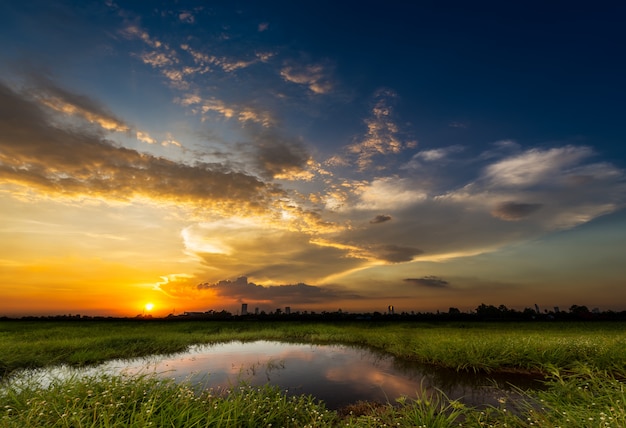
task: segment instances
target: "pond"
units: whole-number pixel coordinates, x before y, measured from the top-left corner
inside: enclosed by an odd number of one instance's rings
[[[35,375],[38,382],[44,385],[59,377],[89,375],[98,373],[119,374],[151,374],[180,381],[188,381],[201,388],[221,389],[236,386],[242,381],[254,386],[270,383],[279,387],[289,394],[309,394],[325,402],[328,408],[335,409],[360,400],[392,402],[399,396],[414,398],[424,393],[440,390],[450,398],[474,406],[496,405],[503,397],[515,395],[513,386],[525,389],[541,387],[541,383],[529,377],[508,375],[480,375],[435,368],[397,359],[391,356],[363,349],[339,345],[296,344],[271,341],[255,341],[251,342],[234,342],[190,347],[188,352],[170,355],[128,360],[114,360],[95,367],[77,369],[64,366],[28,372],[30,380]]]

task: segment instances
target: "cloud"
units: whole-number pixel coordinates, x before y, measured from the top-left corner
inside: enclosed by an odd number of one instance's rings
[[[463,147],[456,145],[450,147],[435,149],[427,150],[418,152],[415,156],[416,158],[420,158],[425,161],[434,162],[432,161],[437,161],[447,158],[450,154],[457,153],[463,151]]]
[[[386,222],[391,220],[392,218],[391,216],[387,215],[377,215],[374,219],[370,220],[369,224],[377,224]]]
[[[153,51],[145,53],[140,56],[143,62],[150,65],[155,68],[160,68],[172,64],[176,62],[176,60],[170,57],[162,52]]]
[[[196,287],[200,290],[212,291],[219,297],[245,302],[272,304],[277,306],[301,304],[330,304],[342,299],[356,300],[363,298],[356,294],[345,292],[340,289],[327,286],[323,287],[315,286],[302,283],[283,285],[262,286],[248,281],[247,277],[240,277],[233,281],[225,280],[214,283],[201,283]]]
[[[119,146],[85,129],[50,122],[49,116],[41,109],[36,101],[23,94],[19,94],[0,82],[0,180],[25,186],[51,194],[74,196],[90,196],[121,200],[127,200],[136,196],[187,203],[198,205],[210,203],[213,209],[231,209],[237,211],[255,206],[257,210],[268,207],[275,191],[257,178],[240,172],[234,172],[220,164],[202,164],[188,165],[153,156]]]
[[[436,288],[447,288],[450,284],[449,282],[443,279],[436,276],[426,276],[419,278],[407,278],[403,280],[408,283],[416,285],[421,287]]]
[[[261,32],[267,31],[269,27],[269,23],[267,22],[263,22],[258,24],[258,31]]]
[[[248,158],[249,163],[254,166],[263,177],[281,179],[289,179],[292,177],[296,177],[310,166],[311,157],[303,142],[299,139],[286,136],[278,129],[273,127],[260,129],[257,127],[246,128],[250,141],[238,145],[240,152],[243,156]]]
[[[218,56],[205,53],[193,48],[188,44],[183,44],[179,47],[188,53],[192,57],[194,62],[198,65],[197,71],[204,73],[211,71],[213,69],[218,68],[225,72],[230,73],[242,68],[246,68],[260,61],[265,61],[272,55],[267,53],[255,54],[253,58],[248,60],[231,58],[224,56]]]
[[[330,78],[330,74],[326,67],[320,64],[303,65],[295,64],[291,64],[283,67],[280,72],[281,77],[286,81],[306,86],[312,92],[316,94],[324,94],[328,93],[332,90],[333,86],[332,82]]]
[[[192,112],[202,114],[204,119],[211,113],[216,113],[228,119],[235,119],[244,124],[249,123],[256,123],[268,128],[276,123],[270,112],[252,106],[233,103],[228,104],[222,100],[213,97],[205,99],[196,94],[187,94],[174,100],[182,106],[188,106],[192,108]]]
[[[367,131],[364,137],[358,142],[347,147],[347,153],[357,157],[357,164],[360,170],[364,170],[372,165],[373,159],[377,156],[385,156],[391,154],[400,154],[404,149],[415,147],[417,143],[414,141],[403,142],[399,128],[393,118],[393,113],[392,102],[397,96],[393,91],[386,89],[381,89],[375,95],[375,102],[370,116],[364,121],[367,127]]]
[[[181,22],[193,24],[195,21],[195,17],[192,12],[186,11],[179,13],[178,17]]]
[[[373,251],[375,255],[378,259],[383,260],[387,262],[394,263],[408,262],[413,260],[415,256],[417,256],[423,253],[423,251],[419,249],[412,247],[407,247],[395,245],[383,245],[375,248]]]
[[[257,279],[271,281],[280,278],[284,282],[319,281],[330,275],[360,266],[367,261],[364,256],[355,253],[352,247],[335,246],[333,242],[316,241],[311,237],[323,229],[314,227],[301,230],[292,228],[290,221],[252,216],[244,217],[243,216],[195,224],[185,228],[181,234],[184,240],[186,252],[201,261],[206,270],[206,275],[215,278],[233,277],[243,272]]]
[[[376,179],[367,185],[361,186],[358,190],[359,194],[359,200],[355,207],[360,210],[380,210],[399,209],[422,202],[427,198],[427,194],[421,190],[413,188],[413,184],[409,179],[396,177],[385,177]]]
[[[439,169],[422,178],[423,170],[407,169],[406,175],[376,178],[371,183],[351,181],[348,186],[335,185],[332,194],[337,219],[368,221],[381,212],[393,217],[393,222],[386,222],[384,227],[355,226],[343,229],[332,238],[336,241],[357,247],[371,260],[405,262],[412,260],[425,261],[438,261],[490,252],[507,245],[533,239],[554,231],[571,228],[624,207],[626,200],[626,185],[623,171],[605,162],[590,162],[591,151],[584,147],[564,146],[545,149],[534,148],[507,154],[501,153],[480,170],[481,163],[467,160],[463,176],[451,190],[445,190],[450,178],[447,171]],[[403,255],[371,249],[371,243],[382,242],[403,248],[418,249],[423,253]],[[520,165],[529,163],[533,159],[543,165],[530,176],[524,176]],[[510,176],[501,165],[515,165]],[[556,154],[564,155],[565,160],[557,158]]]
[[[30,75],[36,86],[30,89],[29,93],[42,104],[51,109],[64,115],[77,116],[91,123],[99,126],[106,131],[123,132],[128,132],[131,128],[126,122],[116,116],[99,103],[90,98],[83,95],[76,94],[59,87],[50,80],[41,75]]]
[[[537,149],[532,149],[515,156],[504,159],[487,167],[483,176],[493,185],[513,187],[526,187],[538,184],[548,185],[556,175],[590,157],[593,153],[589,147],[571,146],[564,146],[545,150]]]
[[[151,37],[147,32],[143,30],[138,26],[133,24],[129,24],[120,32],[123,36],[129,39],[133,39],[134,38],[142,40],[146,44],[151,47],[155,48],[159,48],[163,46],[163,43]]]
[[[491,212],[492,216],[508,221],[516,221],[524,219],[540,209],[544,205],[542,204],[516,203],[518,202],[506,201],[498,204]]]
[[[155,144],[156,140],[150,136],[147,132],[140,131],[136,131],[136,136],[137,140],[150,144]]]

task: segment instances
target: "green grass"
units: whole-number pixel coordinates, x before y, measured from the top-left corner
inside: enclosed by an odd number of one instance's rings
[[[5,385],[0,391],[0,428],[42,427],[245,427],[425,427],[432,428],[463,427],[625,427],[626,421],[624,384],[613,376],[582,367],[566,375],[554,371],[547,390],[524,393],[524,399],[510,402],[503,398],[500,406],[483,409],[475,409],[447,399],[443,394],[433,394],[413,401],[400,396],[394,403],[356,403],[339,412],[328,410],[323,403],[310,396],[288,396],[276,388],[268,386],[257,388],[242,384],[227,390],[211,390],[197,391],[192,385],[148,376],[129,377],[104,375],[62,380],[45,389],[34,383]]]
[[[462,370],[491,372],[496,371],[524,371],[544,373],[552,366],[567,370],[581,363],[604,370],[625,370],[626,364],[626,323],[470,323],[466,324],[386,323],[322,323],[225,321],[141,322],[136,321],[80,322],[30,322],[2,321],[0,325],[0,371],[7,373],[17,369],[43,367],[53,364],[81,365],[98,363],[115,358],[127,358],[184,351],[190,344],[225,342],[235,340],[276,340],[309,343],[334,343],[358,345],[380,350],[402,358]]]
[[[328,410],[311,396],[290,397],[273,387],[257,388],[241,385],[219,394],[215,391],[198,392],[190,385],[148,377],[98,376],[57,381],[47,389],[33,383],[5,383],[0,391],[0,427],[171,427],[254,426],[377,427],[387,426],[422,427],[626,427],[625,393],[626,363],[626,323],[470,323],[466,324],[372,323],[223,322],[197,321],[173,322],[152,321],[78,322],[28,322],[4,321],[0,324],[0,365],[6,374],[21,368],[41,367],[62,363],[78,366],[107,360],[181,351],[191,344],[223,342],[234,340],[276,340],[311,343],[336,343],[366,346],[406,358],[440,366],[473,371],[524,371],[544,374],[547,389],[534,391],[520,391],[522,398],[513,401],[504,396],[499,406],[479,409],[470,408],[438,394],[413,400],[390,396],[391,403],[359,403],[337,412]]]
[[[208,391],[195,392],[192,385],[147,376],[129,377],[103,375],[94,377],[59,381],[47,389],[34,385],[24,385],[5,388],[1,399],[4,413],[0,421],[2,427],[224,427],[309,427],[330,426],[337,415],[325,409],[324,405],[307,396],[288,397],[273,387],[254,388],[244,385],[225,391]]]

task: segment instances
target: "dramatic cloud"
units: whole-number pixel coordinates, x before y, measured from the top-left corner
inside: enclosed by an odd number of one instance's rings
[[[251,176],[229,170],[218,164],[197,164],[192,166],[153,156],[118,146],[86,130],[69,126],[65,128],[53,125],[36,102],[0,83],[0,180],[20,184],[51,193],[70,195],[86,195],[124,200],[138,196],[197,204],[210,201],[217,208],[238,210],[253,206],[260,208],[268,203],[271,191],[266,184]]]
[[[200,290],[205,290],[214,292],[218,297],[232,299],[242,302],[247,302],[259,304],[266,303],[270,303],[276,305],[331,304],[341,299],[348,299],[353,300],[362,299],[359,295],[342,291],[338,289],[329,287],[320,287],[299,283],[291,285],[278,285],[264,286],[249,282],[246,277],[239,277],[235,281],[223,280],[216,283],[203,283],[196,286]]]
[[[441,186],[437,181],[448,178],[434,173],[426,180],[420,178],[421,171],[412,169],[404,176],[379,178],[369,183],[351,182],[350,186],[338,186],[331,194],[339,215],[352,219],[357,218],[368,225],[345,229],[334,237],[336,241],[370,250],[370,259],[389,262],[438,261],[490,252],[507,245],[535,238],[554,231],[571,228],[622,208],[626,200],[626,188],[623,171],[605,162],[589,163],[586,157],[592,153],[586,148],[567,146],[543,150],[531,149],[521,152],[517,150],[511,155],[501,153],[481,170],[474,170],[475,180],[461,183],[457,188],[437,194],[435,189]],[[534,176],[525,176],[521,170],[514,174],[504,169],[501,165],[518,165],[535,160],[543,163]],[[407,255],[372,250],[367,244],[372,242],[382,242],[403,248],[418,249],[422,251]],[[372,218],[382,211],[393,218],[393,222],[386,222],[384,227],[370,227]],[[468,161],[466,171],[472,172],[471,165],[479,166]],[[559,159],[554,153],[563,154],[567,159]]]
[[[391,220],[392,218],[391,216],[387,215],[377,215],[374,219],[370,220],[370,223],[373,224],[377,224],[386,222]]]
[[[527,217],[538,210],[544,205],[540,204],[534,204],[511,202],[511,201],[498,204],[491,212],[494,217],[509,221],[516,221]]]
[[[423,287],[434,288],[446,288],[450,285],[449,282],[443,279],[436,276],[426,276],[419,278],[408,278],[404,279],[405,282],[419,286]]]
[[[244,273],[259,280],[270,281],[277,277],[289,282],[320,282],[327,277],[343,271],[360,267],[367,261],[358,248],[338,245],[333,241],[314,240],[310,235],[320,233],[321,228],[317,227],[312,231],[291,230],[291,222],[279,219],[273,222],[257,217],[241,218],[232,218],[191,225],[184,229],[182,235],[187,253],[201,260],[206,269],[206,277],[211,278],[233,277]]]

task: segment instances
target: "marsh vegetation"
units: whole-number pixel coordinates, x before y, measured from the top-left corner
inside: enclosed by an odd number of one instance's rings
[[[512,427],[538,426],[551,427],[626,426],[625,395],[623,380],[626,376],[626,336],[623,323],[472,323],[466,324],[380,323],[204,322],[169,322],[153,320],[149,322],[126,321],[92,322],[0,322],[0,361],[5,380],[0,396],[3,415],[0,421],[2,427],[45,426],[73,427],[110,426],[297,426],[477,426]],[[545,389],[522,391],[517,399],[511,400],[504,394],[497,405],[477,408],[467,406],[440,393],[426,394],[419,397],[390,397],[387,403],[355,403],[338,411],[329,409],[314,397],[305,395],[289,396],[283,391],[269,386],[234,385],[230,389],[198,391],[187,383],[147,376],[99,376],[61,380],[47,387],[35,383],[10,383],[10,375],[17,370],[63,364],[78,366],[101,362],[114,358],[125,358],[182,351],[192,344],[234,341],[273,340],[303,343],[328,343],[365,346],[387,352],[397,357],[461,371],[473,371],[495,374],[504,371],[530,373],[542,376],[547,384]]]

